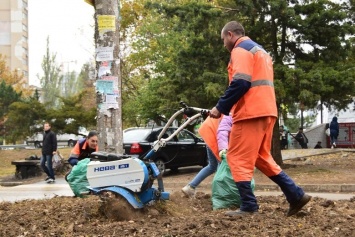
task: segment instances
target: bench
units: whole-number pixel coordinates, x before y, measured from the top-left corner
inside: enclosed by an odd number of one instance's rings
[[[42,170],[40,166],[40,160],[15,160],[17,161],[12,161],[11,164],[16,166],[16,170],[15,174],[16,178],[22,179],[26,179],[32,177],[39,176],[42,174]]]
[[[32,177],[41,176],[43,172],[43,171],[40,165],[40,160],[15,160],[17,161],[12,161],[11,164],[16,166],[16,168],[15,177],[19,179],[26,179]],[[71,167],[67,160],[63,160],[63,164],[60,168],[56,169],[54,169],[55,174],[66,172],[67,172]]]

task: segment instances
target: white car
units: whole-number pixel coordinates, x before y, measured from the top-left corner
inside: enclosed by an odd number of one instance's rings
[[[73,147],[79,139],[84,138],[84,136],[72,134],[57,134],[57,142],[58,146],[66,146]],[[37,133],[32,136],[27,138],[26,140],[26,144],[28,145],[32,145],[33,144],[36,148],[40,148],[42,147],[43,135],[42,133]]]

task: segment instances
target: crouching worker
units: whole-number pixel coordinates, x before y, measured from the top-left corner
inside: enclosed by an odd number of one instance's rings
[[[71,166],[75,166],[81,160],[90,157],[91,152],[95,152],[98,151],[98,135],[96,131],[90,131],[87,137],[79,140],[78,141],[72,150],[69,158],[68,161]]]
[[[87,170],[87,166],[90,161],[90,154],[93,152],[98,151],[98,136],[96,131],[90,131],[87,137],[78,141],[72,150],[68,161],[73,168],[65,175],[65,180],[67,181],[75,196],[76,197],[81,197],[90,192],[88,188],[89,184],[88,180],[86,176]]]

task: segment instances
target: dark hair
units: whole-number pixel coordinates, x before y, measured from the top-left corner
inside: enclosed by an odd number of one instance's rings
[[[244,36],[245,34],[245,32],[244,28],[239,22],[235,21],[231,21],[227,23],[223,28],[223,34],[225,34],[229,31],[235,33],[235,34]]]
[[[97,136],[99,134],[95,131],[93,130],[89,132],[87,136],[87,140],[88,139],[94,136]]]

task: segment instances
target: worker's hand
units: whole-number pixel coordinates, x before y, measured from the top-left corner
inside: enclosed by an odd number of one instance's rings
[[[54,155],[58,152],[55,151],[54,150],[52,154]]]
[[[219,157],[222,158],[222,156],[227,154],[227,149],[224,149],[219,152]]]
[[[210,117],[213,118],[220,118],[221,117],[221,113],[219,111],[216,107],[213,107],[211,111],[210,109]]]

